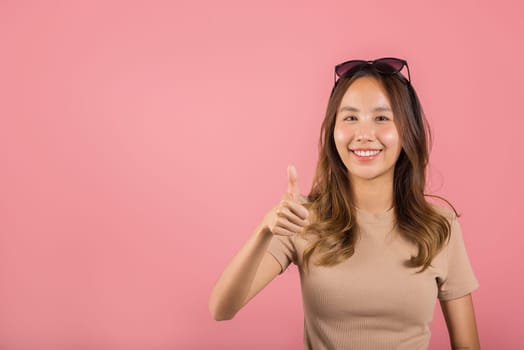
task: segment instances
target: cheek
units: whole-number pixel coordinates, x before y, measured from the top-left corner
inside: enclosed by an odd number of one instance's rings
[[[335,143],[347,143],[350,138],[350,132],[347,130],[342,129],[344,128],[339,128],[335,127],[333,133],[333,135]]]
[[[385,146],[392,147],[398,147],[399,141],[399,136],[397,130],[393,127],[394,128],[390,128],[383,130],[381,130],[381,133],[380,138]]]

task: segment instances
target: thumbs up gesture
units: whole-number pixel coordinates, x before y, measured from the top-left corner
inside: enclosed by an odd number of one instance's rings
[[[302,232],[305,226],[309,224],[308,218],[309,214],[308,209],[302,205],[307,202],[306,197],[301,194],[298,187],[297,172],[293,165],[288,165],[288,190],[282,197],[279,203],[268,212],[264,219],[265,224],[270,231],[276,235],[292,236],[294,234]]]

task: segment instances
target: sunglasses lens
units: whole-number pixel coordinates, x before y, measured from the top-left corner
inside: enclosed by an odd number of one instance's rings
[[[391,59],[383,59],[375,61],[375,65],[376,69],[385,73],[390,73],[399,72],[405,64],[403,62],[397,59]]]
[[[368,63],[366,61],[358,60],[352,60],[354,61],[350,61],[337,65],[335,69],[336,74],[340,77],[350,71],[362,65],[364,65]]]

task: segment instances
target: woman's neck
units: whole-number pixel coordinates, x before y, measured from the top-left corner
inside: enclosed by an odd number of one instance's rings
[[[393,195],[393,183],[392,179],[388,181],[383,179],[378,178],[373,180],[357,179],[352,179],[352,186],[354,205],[358,208],[367,212],[374,213],[382,213],[390,209],[394,206]]]

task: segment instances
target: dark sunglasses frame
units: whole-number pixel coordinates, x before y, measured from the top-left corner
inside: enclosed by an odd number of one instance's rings
[[[334,81],[336,85],[337,79],[337,75],[340,79],[340,77],[349,76],[367,66],[371,66],[377,71],[382,74],[399,74],[406,78],[400,72],[403,68],[405,66],[408,72],[408,76],[407,80],[410,85],[410,76],[409,67],[407,61],[403,59],[391,57],[384,57],[374,60],[350,60],[339,64],[335,66],[335,72]]]

